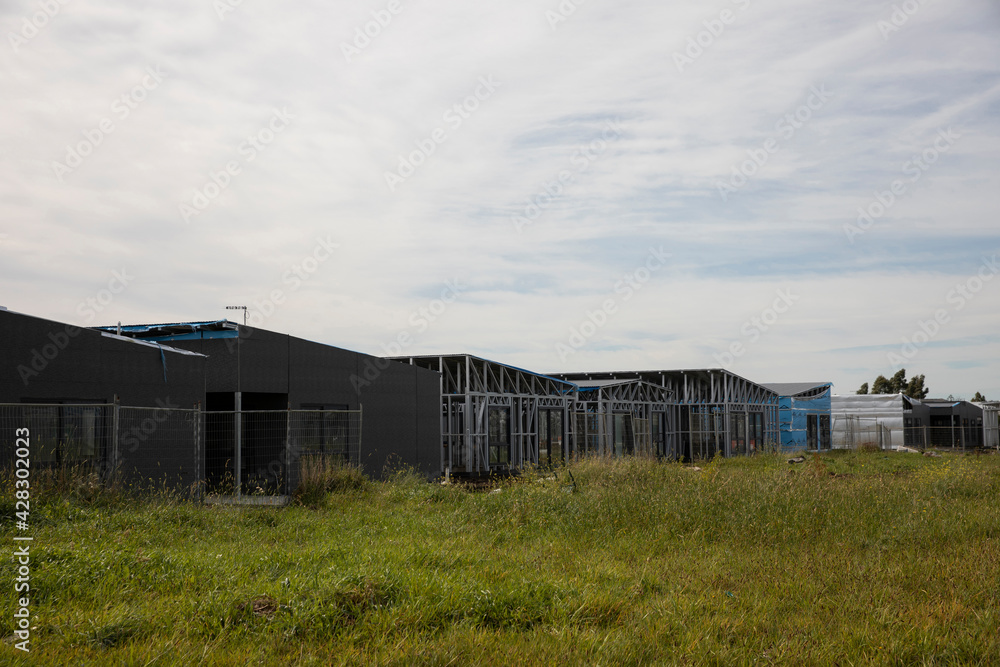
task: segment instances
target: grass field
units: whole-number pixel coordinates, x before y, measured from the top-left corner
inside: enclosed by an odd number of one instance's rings
[[[925,458],[917,454],[831,453],[792,467],[781,456],[714,460],[699,470],[641,460],[579,463],[556,477],[541,472],[482,491],[426,483],[404,473],[387,482],[353,481],[309,506],[246,508],[195,505],[162,497],[137,500],[71,484],[73,491],[36,488],[32,492],[31,655],[14,650],[9,638],[1,649],[4,663],[65,665],[309,664],[591,664],[1000,665],[1000,456]],[[13,489],[9,481],[3,488],[4,542],[12,546]],[[2,636],[13,634],[13,585],[4,582]],[[15,561],[5,558],[0,580],[14,582]]]

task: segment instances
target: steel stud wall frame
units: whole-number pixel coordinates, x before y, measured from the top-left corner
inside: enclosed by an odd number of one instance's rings
[[[696,370],[664,370],[570,373],[557,373],[556,377],[573,382],[593,380],[641,380],[667,389],[672,397],[668,412],[667,448],[675,457],[686,459],[709,458],[717,453],[728,456],[773,448],[779,443],[778,416],[778,395],[765,387],[722,369],[700,369]]]
[[[571,448],[575,455],[589,454],[607,456],[625,453],[647,456],[662,456],[669,451],[666,435],[670,430],[670,415],[668,411],[671,395],[665,387],[638,380],[601,380],[597,381],[580,381],[573,406],[573,418],[571,422]],[[616,449],[620,439],[625,448],[623,453]],[[620,435],[615,431],[622,425],[626,432]]]
[[[470,355],[440,356],[391,357],[391,359],[439,372],[441,376],[441,423],[442,431],[441,470],[453,474],[479,475],[504,472],[539,463],[539,411],[551,409],[562,414],[563,429],[569,424],[569,411],[576,386],[572,383]],[[563,458],[570,456],[564,443]]]

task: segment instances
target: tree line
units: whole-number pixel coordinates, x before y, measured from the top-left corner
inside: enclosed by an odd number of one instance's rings
[[[925,374],[917,375],[907,380],[906,375],[906,369],[901,369],[890,378],[880,374],[869,387],[869,382],[864,382],[855,394],[895,394],[902,393],[907,397],[919,400],[924,399],[928,396],[929,390],[925,384]],[[978,390],[970,402],[983,402],[987,400]],[[954,399],[949,394],[949,399]]]

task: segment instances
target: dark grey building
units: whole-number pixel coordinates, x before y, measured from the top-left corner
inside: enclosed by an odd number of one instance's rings
[[[121,326],[122,335],[145,341],[153,341],[205,355],[205,408],[206,412],[307,411],[362,410],[361,447],[356,460],[370,476],[380,477],[386,469],[408,466],[430,477],[440,473],[440,375],[433,371],[279,333],[220,320],[214,321]],[[252,456],[270,464],[282,445],[282,424],[262,423],[242,436],[258,443],[249,449]],[[211,427],[206,436],[206,472],[209,478],[222,473],[219,469],[227,460],[216,448]],[[326,426],[335,430],[343,426],[334,424]]]
[[[922,399],[921,401],[929,410],[929,422],[925,438],[926,446],[933,447],[978,448],[985,446],[984,410],[981,406],[962,400],[938,399]]]
[[[30,460],[33,467],[92,464],[99,472],[118,469],[127,481],[144,479],[186,488],[199,480],[200,465],[194,425],[189,422],[196,406],[204,401],[206,357],[197,353],[0,309],[0,426],[5,430],[0,443],[0,463],[9,464],[13,456],[13,430],[27,427],[31,435]],[[153,450],[155,442],[183,432],[184,437],[170,439],[170,445]],[[142,407],[121,409],[115,407],[116,398],[120,405]]]
[[[85,328],[0,310],[0,426],[7,429],[30,423],[36,446],[32,456],[37,465],[85,463],[137,480],[183,486],[205,483],[211,488],[228,483],[234,492],[280,495],[288,493],[296,487],[299,452],[343,457],[377,478],[388,469],[410,467],[430,477],[441,472],[440,375],[433,371],[265,330],[223,321]]]

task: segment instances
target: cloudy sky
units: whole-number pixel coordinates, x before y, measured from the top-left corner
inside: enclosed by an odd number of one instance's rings
[[[750,0],[695,2],[533,0],[475,3],[441,0],[269,3],[252,0],[121,2],[10,0],[0,5],[0,109],[0,304],[18,311],[82,325],[240,318],[225,305],[249,305],[252,324],[374,354],[471,353],[539,371],[725,367],[757,381],[832,380],[841,394],[899,367],[926,375],[933,395],[1000,397],[1000,227],[1000,2],[981,0],[828,3]]]

